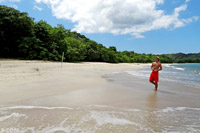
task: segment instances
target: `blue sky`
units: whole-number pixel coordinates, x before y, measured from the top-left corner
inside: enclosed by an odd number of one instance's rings
[[[44,20],[51,25],[54,26],[61,23],[66,28],[79,32],[89,38],[106,46],[116,46],[118,50],[122,51],[125,50],[134,51],[138,53],[150,53],[154,54],[173,53],[181,52],[186,53],[195,53],[200,52],[200,8],[199,10],[200,0],[109,0],[105,1],[101,0],[33,0],[1,0],[0,4],[10,6],[23,12],[27,12],[29,16],[35,18],[35,21]]]

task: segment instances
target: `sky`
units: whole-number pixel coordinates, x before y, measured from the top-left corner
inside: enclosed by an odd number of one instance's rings
[[[133,51],[138,53],[165,54],[182,52],[183,53],[200,53],[200,0],[0,0],[0,4],[12,7],[23,12],[27,12],[30,17],[34,18],[35,23],[36,22],[43,20],[54,27],[58,24],[62,24],[67,29],[78,32],[95,41],[107,47],[114,46],[120,51],[128,50],[129,51]]]

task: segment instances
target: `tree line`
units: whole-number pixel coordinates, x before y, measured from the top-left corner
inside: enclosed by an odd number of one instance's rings
[[[28,16],[27,12],[21,12],[13,8],[8,7],[0,5],[0,58],[12,58],[34,60],[39,60],[60,61],[62,57],[62,53],[64,52],[64,61],[69,62],[95,61],[99,62],[120,63],[146,63],[154,61],[156,55],[150,54],[139,54],[132,51],[117,51],[115,46],[106,47],[76,32],[73,32],[69,29],[65,29],[63,25],[58,25],[55,27],[53,27],[44,21],[34,22],[34,19]],[[163,63],[170,63],[174,62],[173,58],[168,55],[159,55],[160,59]]]
[[[191,53],[187,54],[181,53],[178,53],[174,54],[165,54],[165,56],[167,56],[172,59],[173,62],[176,63],[200,63],[200,53]]]

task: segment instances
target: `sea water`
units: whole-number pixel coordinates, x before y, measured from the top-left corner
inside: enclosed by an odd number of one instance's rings
[[[159,72],[159,77],[161,81],[172,81],[186,84],[200,86],[200,64],[163,64],[163,70]],[[149,78],[151,71],[150,66],[146,67],[143,68],[143,69],[135,71],[126,71],[130,74],[134,76],[135,76],[146,79],[147,78]]]
[[[0,132],[2,133],[6,132],[11,133],[24,133],[28,132],[39,133],[47,133],[62,132],[66,133],[77,132],[91,133],[100,132],[114,132],[118,133],[125,132],[200,132],[200,121],[198,117],[196,117],[200,115],[200,108],[178,107],[169,107],[162,109],[156,109],[152,111],[143,110],[134,108],[128,108],[100,105],[87,105],[86,107],[82,106],[78,108],[56,107],[27,106],[0,107]]]

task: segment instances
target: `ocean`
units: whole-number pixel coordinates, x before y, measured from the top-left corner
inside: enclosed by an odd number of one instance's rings
[[[163,70],[159,72],[159,77],[160,81],[169,81],[182,83],[190,85],[200,86],[200,64],[163,64]],[[151,71],[150,66],[146,67],[141,69],[142,70],[132,71],[127,71],[127,73],[131,74],[131,75],[139,77],[145,79],[149,78]]]

